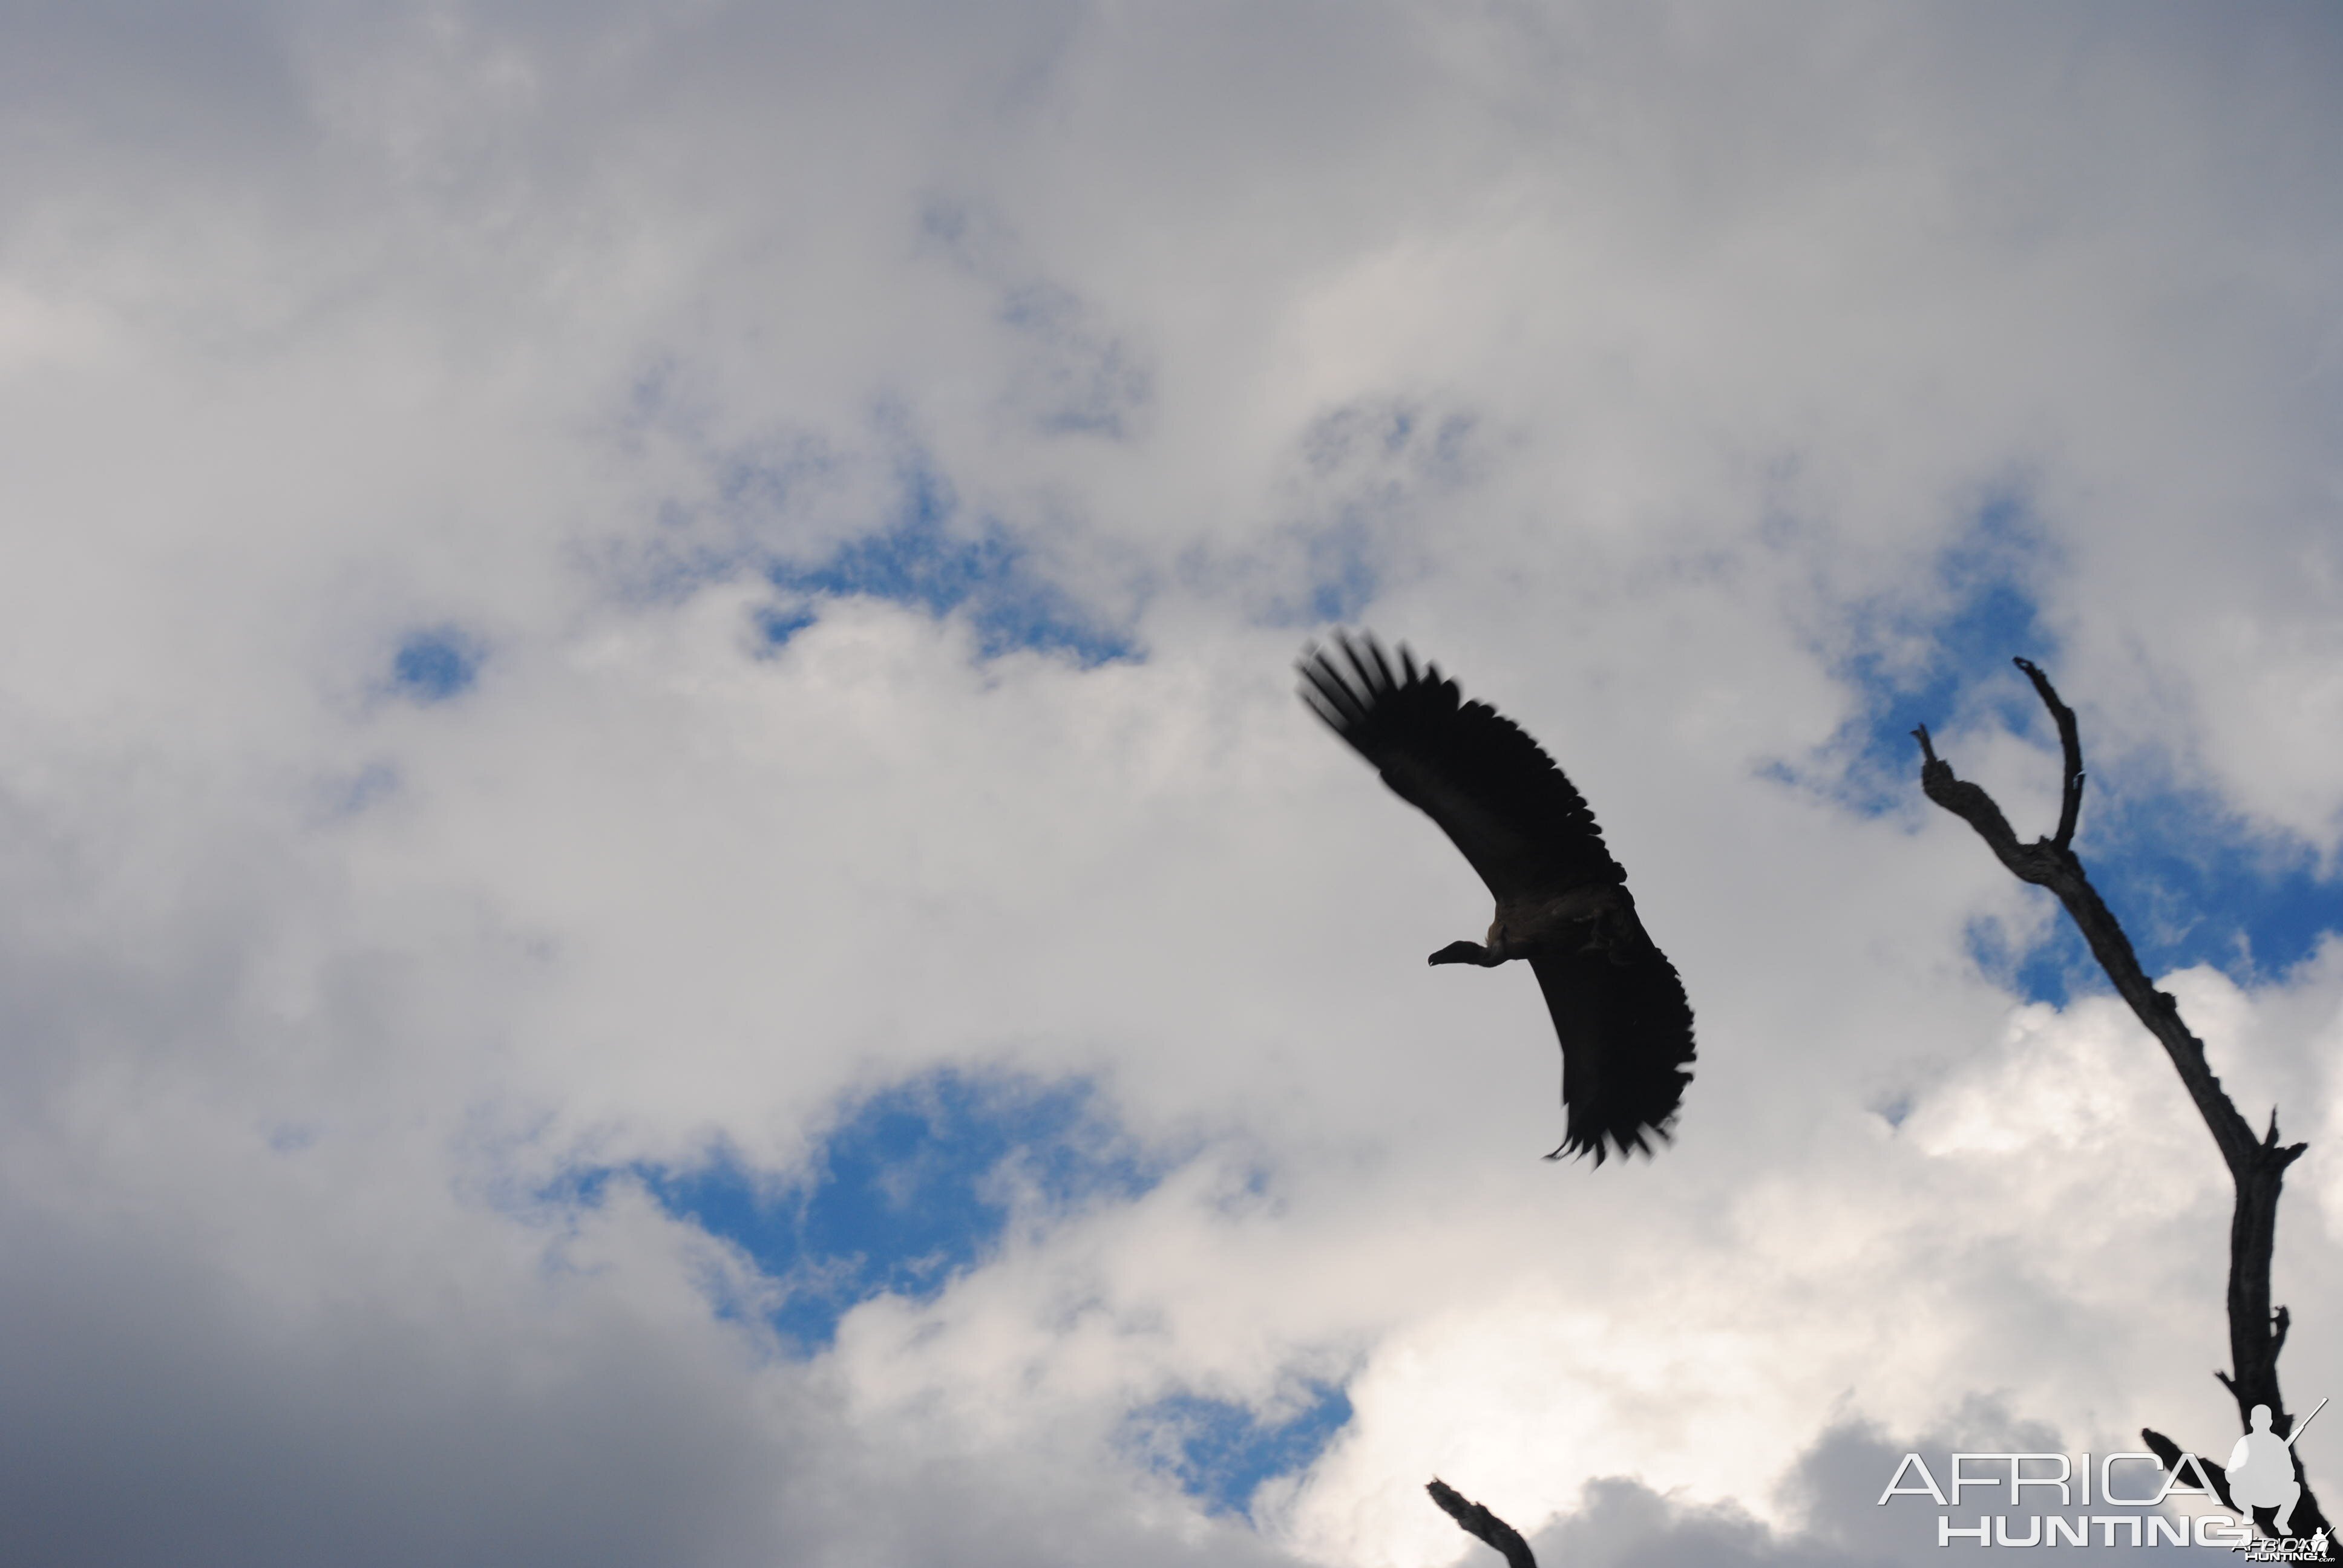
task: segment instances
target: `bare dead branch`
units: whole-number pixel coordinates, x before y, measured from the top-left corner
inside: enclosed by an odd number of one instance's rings
[[[1502,1553],[1509,1568],[1537,1568],[1531,1548],[1519,1533],[1483,1505],[1470,1501],[1435,1477],[1426,1487],[1434,1503],[1469,1533]]]
[[[2258,1139],[2209,1069],[2202,1044],[2180,1019],[2174,998],[2154,988],[2120,925],[2089,881],[2071,848],[2085,779],[2077,720],[2039,668],[2021,657],[2014,662],[2030,679],[2060,731],[2065,777],[2059,823],[2054,836],[2022,845],[1997,805],[1982,788],[1960,779],[1936,754],[1925,725],[1913,731],[1923,753],[1922,786],[1929,799],[1968,822],[2009,870],[2022,880],[2047,888],[2060,899],[2120,996],[2162,1044],[2223,1155],[2236,1187],[2227,1302],[2233,1371],[2216,1373],[2237,1404],[2242,1427],[2249,1430],[2252,1407],[2265,1403],[2271,1411],[2271,1430],[2283,1437],[2293,1429],[2279,1391],[2276,1362],[2290,1321],[2286,1309],[2269,1302],[2277,1208],[2286,1169],[2308,1149],[2306,1144],[2279,1145],[2275,1108],[2266,1134]],[[2306,1485],[2293,1519],[2297,1533],[2315,1531],[2327,1523]],[[2158,1434],[2144,1433],[2155,1449]]]
[[[2070,845],[2077,822],[2085,779],[2077,719],[2072,709],[2061,701],[2046,675],[2032,662],[2020,657],[2013,661],[2029,678],[2055,720],[2061,741],[2064,764],[2061,814],[2051,842],[2063,849]]]

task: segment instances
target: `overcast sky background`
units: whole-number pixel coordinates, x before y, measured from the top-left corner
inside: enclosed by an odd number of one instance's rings
[[[2056,742],[2008,657],[2037,658],[2080,712],[2092,774],[2078,846],[2248,1117],[2304,1139],[2278,1230],[2290,1402],[2343,1394],[2343,11],[2330,5],[1229,4],[8,5],[0,94],[0,1532],[22,1564],[1257,1565],[1489,1563],[1423,1496],[1437,1473],[1576,1564],[1939,1562],[1927,1501],[1873,1503],[1906,1448],[2129,1449],[2145,1423],[2226,1458],[2225,1171],[2170,1069],[2037,899],[1916,789],[1916,722],[2031,836],[2056,819]],[[1485,927],[1488,899],[1458,855],[1295,701],[1292,658],[1336,622],[1404,639],[1540,737],[1589,798],[1696,1010],[1701,1053],[1674,1144],[1653,1161],[1557,1166],[1556,1051],[1529,975],[1425,968],[1424,953]],[[2343,1496],[2343,1416],[2304,1436],[2313,1478]]]

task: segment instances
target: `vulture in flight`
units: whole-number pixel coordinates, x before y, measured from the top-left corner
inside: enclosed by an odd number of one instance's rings
[[[1485,942],[1455,941],[1429,956],[1431,965],[1466,963],[1489,967],[1524,958],[1538,979],[1559,1040],[1564,1067],[1564,1139],[1548,1159],[1592,1152],[1598,1166],[1610,1151],[1651,1152],[1647,1133],[1667,1137],[1695,1055],[1691,1010],[1676,970],[1644,930],[1622,869],[1609,854],[1589,807],[1557,766],[1528,735],[1485,703],[1463,701],[1457,685],[1400,647],[1395,666],[1371,635],[1355,641],[1337,632],[1334,650],[1312,646],[1301,660],[1302,699],[1341,738],[1377,768],[1390,789],[1431,817],[1469,860],[1497,900]]]

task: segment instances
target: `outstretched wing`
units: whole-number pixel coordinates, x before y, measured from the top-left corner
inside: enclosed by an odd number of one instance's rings
[[[1585,800],[1534,740],[1485,704],[1463,702],[1454,683],[1400,648],[1396,667],[1370,636],[1354,640],[1337,634],[1333,649],[1312,648],[1302,659],[1303,699],[1342,739],[1375,765],[1393,790],[1433,817],[1473,866],[1500,902],[1550,900],[1588,886],[1617,885],[1619,902],[1600,938],[1582,950],[1551,950],[1531,958],[1555,1029],[1564,1060],[1564,1141],[1554,1154],[1651,1152],[1650,1136],[1665,1139],[1688,1081],[1694,1050],[1691,1009],[1675,969],[1645,933]]]
[[[1559,1039],[1564,1064],[1563,1099],[1566,1115],[1564,1141],[1548,1159],[1592,1151],[1598,1166],[1610,1148],[1650,1153],[1647,1132],[1665,1139],[1690,1076],[1694,1046],[1691,1009],[1676,970],[1653,942],[1631,911],[1614,946],[1571,953],[1537,955],[1531,960]]]
[[[1460,849],[1499,900],[1553,895],[1590,884],[1624,883],[1624,872],[1609,855],[1589,807],[1561,770],[1531,738],[1485,703],[1463,701],[1457,686],[1427,662],[1420,670],[1403,644],[1395,668],[1371,635],[1355,641],[1337,632],[1334,650],[1312,647],[1301,660],[1303,699],[1342,738],[1374,765],[1390,789],[1431,816]]]

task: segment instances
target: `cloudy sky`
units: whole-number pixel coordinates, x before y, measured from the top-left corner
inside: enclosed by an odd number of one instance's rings
[[[1841,1564],[1941,1562],[1927,1500],[1875,1501],[1906,1449],[2132,1449],[2143,1423],[2224,1457],[2226,1172],[2168,1066],[2037,898],[1916,790],[1916,723],[2033,835],[2056,818],[2056,744],[2009,656],[2037,658],[2080,712],[2092,774],[2078,846],[2248,1117],[2304,1139],[2278,1230],[2290,1402],[2343,1392],[2343,13],[2327,5],[1128,3],[139,5],[6,7],[0,132],[0,1526],[18,1563],[1411,1567],[1493,1562],[1424,1499],[1435,1473],[1533,1533],[1551,1563]],[[1489,918],[1470,869],[1294,700],[1293,657],[1336,623],[1403,638],[1541,738],[1587,795],[1697,1010],[1701,1057],[1674,1145],[1652,1161],[1556,1166],[1558,1061],[1531,977],[1423,966]],[[2304,1436],[2313,1477],[2343,1496],[2343,1416]]]

